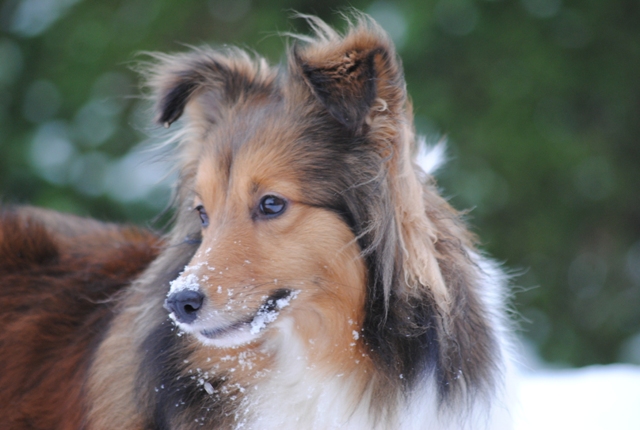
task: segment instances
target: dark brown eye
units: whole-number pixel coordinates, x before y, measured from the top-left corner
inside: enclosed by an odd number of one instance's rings
[[[272,195],[268,195],[263,197],[260,201],[258,209],[260,214],[267,217],[273,217],[277,216],[281,214],[285,211],[286,207],[286,200],[277,196]]]
[[[195,209],[198,213],[203,227],[207,227],[209,224],[209,219],[205,209],[204,209],[203,205],[199,205],[195,207]]]

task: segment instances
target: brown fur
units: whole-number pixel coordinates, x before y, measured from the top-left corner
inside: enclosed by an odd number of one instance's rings
[[[85,383],[92,353],[113,312],[113,298],[156,257],[159,242],[153,235],[133,228],[100,224],[94,221],[24,208],[19,210],[5,209],[0,215],[0,327],[0,414],[4,428],[77,429],[81,427],[86,413]]]

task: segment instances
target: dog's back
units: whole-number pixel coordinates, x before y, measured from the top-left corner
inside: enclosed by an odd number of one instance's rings
[[[0,214],[0,415],[3,429],[77,429],[82,427],[85,411],[85,382],[92,355],[112,317],[118,293],[156,257],[158,240],[148,232],[129,227],[120,227],[91,220],[32,208],[5,208]]]

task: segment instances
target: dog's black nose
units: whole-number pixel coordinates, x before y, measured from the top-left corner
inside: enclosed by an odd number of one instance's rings
[[[197,317],[197,311],[201,308],[204,297],[203,294],[198,291],[192,290],[183,290],[169,296],[166,300],[164,306],[167,310],[173,313],[178,321],[187,324],[192,323]]]

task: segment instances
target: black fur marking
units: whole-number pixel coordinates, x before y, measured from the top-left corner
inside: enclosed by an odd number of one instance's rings
[[[375,285],[376,273],[375,262],[376,257],[374,252],[367,260],[370,278],[367,299],[368,306],[363,327],[363,335],[375,358],[393,375],[397,375],[402,381],[404,388],[409,390],[429,372],[435,371],[439,381],[440,375],[439,357],[440,348],[434,308],[433,304],[415,301],[408,306],[400,300],[393,290],[390,298],[389,311],[385,312],[383,295],[381,286]]]
[[[269,312],[273,311],[277,309],[277,301],[285,298],[291,295],[292,291],[288,289],[278,289],[271,293],[268,297],[260,307],[258,312]]]
[[[198,375],[188,373],[188,364],[184,361],[191,351],[187,338],[178,336],[177,329],[167,318],[149,334],[142,346],[143,359],[138,372],[137,397],[147,403],[141,406],[140,410],[153,411],[146,419],[145,428],[157,430],[169,430],[175,428],[190,428],[182,423],[196,423],[195,419],[209,423],[221,423],[225,421],[224,412],[228,406],[226,397],[220,395],[220,388],[224,382],[224,376],[208,380],[214,391],[214,396],[210,395],[198,382]]]
[[[179,83],[168,92],[162,99],[159,107],[160,111],[160,115],[158,119],[159,123],[166,126],[170,125],[178,119],[182,114],[187,102],[199,84],[196,80],[187,78],[187,79]]]

